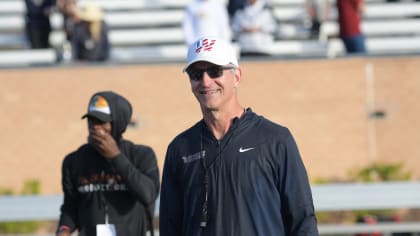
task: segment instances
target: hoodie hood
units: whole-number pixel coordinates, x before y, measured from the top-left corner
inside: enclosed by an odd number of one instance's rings
[[[82,116],[82,119],[88,117],[93,117],[101,120],[107,122],[111,122],[112,128],[111,134],[116,141],[119,142],[129,123],[132,115],[132,107],[128,100],[116,93],[111,91],[103,91],[94,94],[89,101],[88,110],[86,114]]]

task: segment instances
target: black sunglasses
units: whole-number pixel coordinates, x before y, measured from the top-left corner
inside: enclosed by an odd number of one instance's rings
[[[202,80],[204,72],[206,72],[209,76],[210,78],[215,79],[220,77],[223,75],[223,71],[226,70],[233,69],[236,67],[230,66],[214,66],[203,69],[189,69],[186,71],[190,79],[191,80],[195,81],[199,81]]]

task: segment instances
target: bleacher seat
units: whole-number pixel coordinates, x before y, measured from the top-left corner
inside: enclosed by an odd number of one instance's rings
[[[47,65],[51,65],[56,63],[57,57],[56,51],[52,49],[34,49],[30,50],[22,50],[12,51],[14,50],[2,52],[0,54],[0,67],[21,66]]]
[[[181,27],[184,7],[191,0],[79,0],[80,4],[93,1],[100,5],[105,11],[105,18],[110,28],[110,39],[113,46],[112,58],[116,60],[127,61],[131,59],[137,61],[182,60],[185,49]],[[366,0],[367,6],[362,25],[363,31],[367,37],[367,46],[370,54],[376,55],[420,52],[418,37],[420,33],[420,18],[416,17],[420,15],[420,2],[406,1],[391,3],[387,3],[383,0]],[[322,31],[321,41],[309,39],[308,28],[305,24],[306,15],[303,6],[305,0],[269,0],[273,7],[273,11],[279,24],[275,43],[271,51],[275,56],[300,57],[332,57],[345,54],[341,42],[337,40],[338,28],[335,7],[331,5],[331,13],[329,21],[324,24]],[[13,50],[22,50],[27,54],[27,42],[24,32],[24,13],[25,9],[23,0],[1,0],[0,5],[0,49],[6,50],[9,54]],[[52,45],[58,49],[63,43],[65,38],[62,30],[63,20],[61,14],[57,13],[51,17],[54,31],[50,38]]]

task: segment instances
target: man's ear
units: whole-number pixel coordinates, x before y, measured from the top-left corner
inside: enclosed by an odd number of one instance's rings
[[[241,82],[242,78],[242,72],[241,68],[237,67],[234,71],[234,86],[235,88],[239,87],[239,83]]]

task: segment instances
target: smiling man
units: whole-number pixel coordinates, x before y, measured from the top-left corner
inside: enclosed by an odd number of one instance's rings
[[[235,51],[229,43],[216,38],[206,37],[198,40],[189,47],[187,64],[183,70],[188,74],[192,92],[198,100],[204,118],[190,128],[177,136],[169,145],[167,150],[162,179],[160,205],[160,236],[253,236],[318,235],[311,191],[306,171],[293,137],[289,130],[258,115],[249,108],[242,107],[238,99],[238,88],[242,78],[242,74]]]

